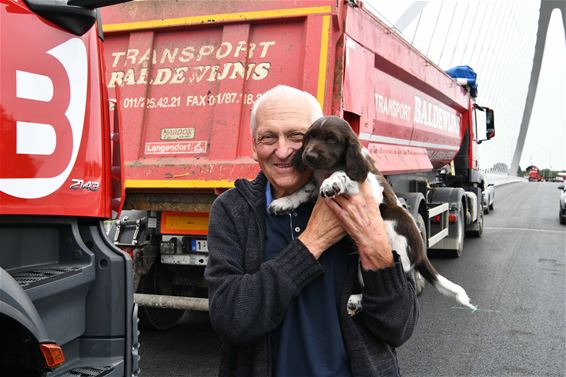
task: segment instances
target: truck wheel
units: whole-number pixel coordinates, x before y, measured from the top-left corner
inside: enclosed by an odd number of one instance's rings
[[[489,206],[489,210],[493,211],[494,209],[494,200]]]
[[[0,314],[0,332],[2,335],[2,346],[0,346],[0,375],[5,376],[32,377],[42,377],[46,376],[45,365],[44,359],[40,351],[38,342],[32,334],[19,323],[8,317]]]
[[[424,246],[426,254],[427,250],[427,238],[426,227],[425,223],[421,214],[418,214],[416,218],[416,224],[423,241]],[[416,292],[417,296],[421,295],[424,289],[426,282],[424,278],[420,273],[415,271],[414,276],[416,288]]]
[[[184,310],[170,309],[160,309],[142,306],[139,309],[140,326],[160,330],[165,330],[176,325],[184,314]],[[170,295],[174,295],[172,285],[165,266],[158,262],[155,262],[147,274],[141,277],[139,288],[139,293]]]
[[[455,249],[449,250],[449,254],[454,257],[460,257],[463,251],[464,245],[464,237],[465,233],[464,216],[463,207],[461,204],[458,208],[457,219],[456,227],[457,225],[457,235],[456,237],[457,245]]]

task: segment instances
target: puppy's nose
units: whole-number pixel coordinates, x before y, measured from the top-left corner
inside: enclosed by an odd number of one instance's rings
[[[318,153],[316,153],[311,151],[309,152],[304,154],[304,156],[303,156],[306,163],[313,163],[317,161],[319,157]]]

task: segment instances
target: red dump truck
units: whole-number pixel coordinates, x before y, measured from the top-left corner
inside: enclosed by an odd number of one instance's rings
[[[120,88],[125,130],[126,188],[126,212],[110,233],[111,239],[132,254],[135,262],[137,293],[135,301],[145,306],[139,312],[144,322],[158,328],[165,328],[175,323],[183,313],[180,309],[207,310],[203,271],[207,261],[207,227],[210,204],[220,192],[231,187],[236,178],[255,178],[259,166],[251,158],[252,143],[249,128],[249,116],[252,103],[266,90],[278,84],[290,85],[310,92],[318,99],[325,113],[341,116],[348,120],[419,225],[428,247],[458,256],[463,250],[465,234],[481,236],[483,225],[482,196],[483,184],[475,153],[478,140],[476,112],[482,110],[487,124],[482,126],[487,139],[494,135],[493,110],[477,106],[465,88],[435,65],[356,1],[180,1],[139,1],[104,10],[103,17],[106,45],[107,84],[110,90]]]
[[[0,0],[0,376],[129,376],[138,374],[137,306],[133,301],[133,271],[131,259],[107,239],[103,220],[118,216],[124,198],[119,118],[110,118],[108,91],[105,78],[101,29],[97,27],[98,7],[112,4],[123,0],[78,0],[64,1],[42,0]]]
[[[540,174],[540,169],[536,166],[532,165],[526,168],[526,170],[529,183],[530,182],[542,182],[546,179]]]

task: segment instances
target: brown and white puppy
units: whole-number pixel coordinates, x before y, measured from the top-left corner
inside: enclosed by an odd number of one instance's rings
[[[322,197],[334,197],[342,194],[354,195],[359,193],[359,183],[366,180],[370,183],[384,221],[391,246],[399,255],[405,272],[410,273],[413,269],[418,272],[441,293],[455,299],[461,304],[472,309],[476,309],[463,288],[440,275],[429,261],[421,235],[415,221],[406,209],[402,207],[392,188],[382,174],[378,171],[368,153],[361,145],[357,136],[345,120],[334,116],[326,116],[315,121],[305,134],[302,148],[296,152],[294,160],[295,167],[300,170],[307,168],[313,169],[314,182],[306,185],[303,189],[292,195],[274,200],[270,206],[270,211],[280,214],[291,211],[320,192]],[[360,309],[361,294],[350,298],[349,308],[355,312]]]

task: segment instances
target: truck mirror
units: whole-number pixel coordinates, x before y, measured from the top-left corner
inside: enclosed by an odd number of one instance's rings
[[[97,18],[95,9],[101,7],[122,3],[131,0],[69,0],[67,3],[67,0],[25,0],[26,4],[33,12],[66,30],[76,35],[81,36],[85,34],[94,24]]]
[[[132,0],[70,0],[66,3],[69,5],[78,6],[90,9],[94,9],[109,6],[127,2]]]
[[[488,140],[494,137],[495,135],[494,113],[493,109],[486,108],[485,107],[486,117],[486,137]]]

